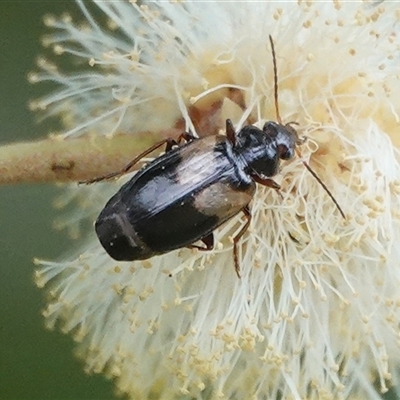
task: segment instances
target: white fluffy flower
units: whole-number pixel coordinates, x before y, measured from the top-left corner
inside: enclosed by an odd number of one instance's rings
[[[79,342],[79,355],[86,360],[87,371],[102,372],[114,378],[117,388],[134,399],[145,398],[308,399],[365,397],[376,398],[391,385],[399,385],[396,369],[400,362],[400,247],[397,243],[400,237],[399,78],[398,24],[400,16],[396,3],[326,2],[143,2],[141,6],[121,1],[95,3],[107,16],[108,28],[93,18],[82,2],[78,3],[87,20],[85,25],[74,25],[68,17],[46,19],[57,30],[47,41],[59,53],[69,53],[90,64],[72,74],[63,74],[45,60],[35,80],[53,80],[61,84],[60,90],[36,104],[62,116],[68,127],[65,136],[163,130],[174,126],[182,116],[187,130],[196,130],[192,112],[222,129],[227,116],[239,127],[249,120],[258,126],[276,118],[273,97],[273,69],[268,34],[274,38],[277,55],[281,115],[284,121],[298,121],[300,133],[310,138],[300,150],[334,195],[346,214],[345,221],[318,182],[306,171],[299,158],[285,164],[276,180],[281,184],[283,199],[272,190],[259,187],[252,204],[253,223],[239,245],[242,280],[234,274],[231,239],[244,223],[239,216],[217,230],[215,251],[205,253],[184,249],[144,261],[117,263],[104,252],[93,232],[76,256],[61,262],[42,262],[37,274],[38,285],[48,287],[51,297],[45,315],[50,327],[57,322]],[[93,220],[111,194],[117,190],[122,181],[69,189],[91,206],[77,214],[73,223],[78,224],[85,218]]]

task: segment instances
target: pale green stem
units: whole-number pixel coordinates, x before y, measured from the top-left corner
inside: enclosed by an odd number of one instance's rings
[[[172,131],[155,134],[153,133],[143,133],[131,135],[116,134],[111,138],[95,136],[87,136],[79,138],[65,139],[58,137],[52,137],[40,141],[11,144],[0,147],[0,184],[12,184],[26,182],[52,182],[85,181],[120,170],[141,152],[145,150],[162,137],[174,136],[176,132]]]

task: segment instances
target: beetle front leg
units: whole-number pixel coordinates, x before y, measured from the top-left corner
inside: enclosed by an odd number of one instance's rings
[[[256,182],[264,186],[269,187],[275,190],[279,194],[282,199],[283,197],[280,191],[281,186],[272,179],[268,178],[262,178],[257,175],[252,175],[252,177],[254,180]]]
[[[256,182],[264,186],[269,187],[275,190],[279,191],[281,186],[272,179],[268,178],[263,178],[257,175],[252,175],[252,177],[254,180]]]

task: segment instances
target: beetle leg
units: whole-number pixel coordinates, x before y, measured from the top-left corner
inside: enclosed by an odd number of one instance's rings
[[[120,176],[126,173],[138,162],[143,158],[166,143],[168,147],[168,145],[171,141],[176,142],[172,139],[168,138],[158,142],[140,154],[123,167],[121,170],[114,172],[98,177],[84,181],[78,182],[80,183],[89,184],[101,181],[110,179],[115,177]]]
[[[241,278],[240,273],[240,268],[238,258],[237,244],[240,239],[249,227],[250,225],[252,216],[248,205],[242,209],[242,211],[247,219],[246,223],[245,224],[241,229],[237,235],[233,238],[233,246],[234,264],[236,273],[239,279]]]
[[[226,136],[233,146],[235,146],[236,142],[236,133],[231,120],[227,118],[226,123]]]
[[[252,177],[254,180],[256,182],[264,186],[266,186],[274,189],[278,191],[280,190],[280,185],[273,180],[274,179],[267,178],[263,178],[257,175],[252,175]]]
[[[193,244],[186,247],[190,248],[194,248],[198,249],[202,251],[208,251],[213,249],[214,245],[214,236],[212,232],[210,234],[200,239],[205,245],[207,247],[205,247],[194,245]]]
[[[169,138],[163,140],[155,144],[143,152],[141,153],[121,169],[121,170],[107,174],[102,176],[87,180],[79,182],[81,184],[89,184],[106,180],[116,177],[121,176],[129,172],[133,167],[137,163],[143,158],[157,149],[166,143],[166,152],[170,151],[174,146],[179,145],[182,139],[188,142],[198,139],[191,134],[185,132],[180,135],[177,140]]]
[[[192,141],[197,139],[197,137],[196,137],[190,133],[186,132],[184,132],[176,139],[178,140],[171,139],[167,139],[165,152],[169,152],[175,146],[179,146],[183,140],[185,140],[187,144],[188,143]]]
[[[254,180],[256,182],[264,186],[269,187],[277,191],[278,194],[283,198],[283,197],[280,191],[280,185],[273,180],[274,179],[267,178],[263,178],[259,176],[254,174],[252,177]]]
[[[165,151],[166,153],[172,150],[174,146],[179,146],[179,142],[178,144],[179,138],[178,141],[174,140],[175,139],[171,139],[166,142],[166,146]]]
[[[190,142],[199,139],[191,133],[189,132],[185,132],[181,134],[178,139],[178,144],[183,138],[186,142]]]
[[[214,236],[212,231],[210,234],[201,239],[201,240],[205,245],[207,247],[203,249],[205,250],[212,250],[214,246]]]

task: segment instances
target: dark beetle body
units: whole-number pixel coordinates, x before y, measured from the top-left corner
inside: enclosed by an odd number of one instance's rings
[[[190,245],[199,240],[209,237],[216,228],[240,212],[246,210],[255,192],[256,182],[277,188],[276,184],[268,178],[277,174],[280,159],[293,158],[297,137],[295,130],[290,126],[269,122],[265,124],[262,130],[251,125],[243,127],[238,133],[234,132],[231,123],[227,120],[227,136],[217,135],[192,140],[181,146],[168,151],[144,167],[109,200],[97,219],[95,229],[101,243],[110,256],[114,259],[128,261],[144,259]]]
[[[91,180],[85,183],[96,182],[126,173],[142,158],[165,143],[167,144],[166,153],[144,167],[109,200],[97,219],[95,227],[100,242],[110,256],[116,260],[127,261],[145,259],[183,247],[196,247],[207,250],[212,249],[214,243],[213,230],[240,212],[248,219],[239,232],[233,239],[233,252],[236,273],[240,278],[237,243],[250,225],[251,217],[249,206],[255,191],[256,183],[279,190],[279,185],[269,178],[277,174],[280,159],[286,160],[294,157],[296,145],[301,143],[294,128],[289,124],[283,125],[278,111],[278,85],[276,60],[273,39],[269,36],[272,51],[274,71],[274,94],[276,114],[278,122],[266,122],[262,129],[249,125],[243,127],[237,134],[230,120],[226,120],[226,135],[210,136],[198,139],[186,133],[182,134],[177,142],[171,139],[167,139],[153,146],[131,161],[122,171]],[[331,193],[306,162],[301,161],[327,192],[344,218],[344,213]],[[174,148],[183,137],[188,142],[182,146]],[[200,247],[193,244],[201,239],[206,247]]]

